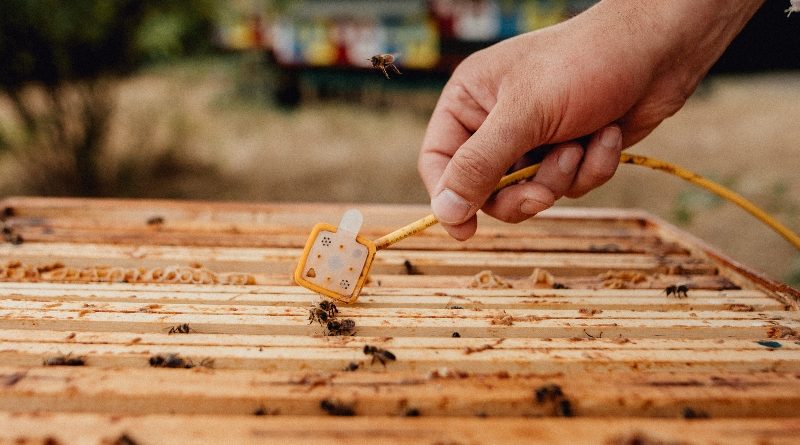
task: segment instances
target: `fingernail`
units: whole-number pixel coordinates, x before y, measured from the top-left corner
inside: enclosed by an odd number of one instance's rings
[[[468,218],[471,208],[471,204],[465,199],[456,193],[449,189],[444,189],[431,201],[431,205],[433,212],[440,221],[447,224],[459,224],[463,222]]]
[[[602,131],[599,142],[604,148],[609,149],[616,149],[619,145],[621,137],[621,132],[620,128],[614,125],[607,128]]]
[[[528,215],[534,215],[550,207],[550,204],[532,199],[526,199],[521,203],[519,208],[521,213]]]
[[[558,167],[561,172],[567,174],[573,173],[577,167],[582,157],[582,151],[578,146],[570,145],[563,147],[557,161]]]

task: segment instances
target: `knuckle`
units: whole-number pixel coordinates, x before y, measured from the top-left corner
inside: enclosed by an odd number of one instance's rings
[[[490,172],[494,170],[494,161],[483,150],[470,150],[463,152],[451,159],[449,167],[451,168],[452,178],[460,184],[472,190],[482,188],[491,183],[493,178],[490,177]]]

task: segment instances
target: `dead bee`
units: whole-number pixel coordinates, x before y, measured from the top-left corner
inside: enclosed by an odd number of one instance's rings
[[[461,336],[459,332],[453,332],[451,336],[451,337],[456,338],[460,338]]]
[[[64,355],[53,357],[43,360],[43,366],[84,366],[86,361],[81,357],[71,357],[71,353],[66,354],[68,355]]]
[[[157,355],[150,357],[149,361],[150,367],[173,368],[193,368],[194,364],[190,360],[181,358],[178,354],[170,353],[165,356]]]
[[[168,336],[174,333],[189,333],[191,330],[190,326],[186,323],[170,327],[168,332]]]
[[[674,294],[676,298],[687,298],[689,289],[687,285],[683,284],[679,285],[671,285],[666,287],[664,291],[668,297]]]
[[[402,74],[399,70],[394,63],[396,58],[394,54],[382,54],[378,55],[372,56],[369,60],[374,68],[378,68],[382,70],[387,79],[390,79],[386,67],[391,68],[398,74]]]
[[[165,220],[162,216],[154,216],[147,219],[146,224],[149,225],[153,226],[160,225],[164,224]]]
[[[345,319],[341,321],[332,320],[327,322],[327,336],[350,336],[355,335],[355,321],[351,319]]]
[[[354,408],[350,405],[345,404],[341,402],[328,399],[325,399],[320,402],[320,408],[326,412],[330,415],[335,416],[354,416],[355,412]]]
[[[553,289],[569,289],[569,287],[562,283],[558,282],[554,282],[553,285]]]
[[[563,392],[560,386],[555,384],[548,384],[539,387],[535,389],[534,393],[535,399],[538,404],[541,404],[547,401],[553,401],[562,397],[563,397]]]
[[[365,355],[372,355],[372,360],[370,364],[374,364],[376,360],[380,362],[385,368],[386,362],[391,361],[396,361],[396,356],[392,352],[373,346],[365,345],[363,351]]]

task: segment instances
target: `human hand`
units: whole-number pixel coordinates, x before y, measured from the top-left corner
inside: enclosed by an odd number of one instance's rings
[[[679,110],[716,59],[758,7],[763,0],[676,0],[672,2],[633,2],[622,0],[604,0],[580,15],[555,26],[509,39],[472,55],[458,66],[442,93],[428,125],[417,167],[430,195],[433,212],[451,236],[462,241],[472,236],[477,228],[477,209],[506,222],[520,222],[553,205],[561,196],[578,197],[609,180],[616,170],[621,150],[644,138],[662,121]],[[491,197],[496,182],[509,170],[529,165],[529,155],[547,146],[552,146],[534,180],[510,186]]]

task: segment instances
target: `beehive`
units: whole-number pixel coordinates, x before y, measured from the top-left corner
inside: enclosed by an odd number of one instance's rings
[[[639,211],[556,209],[521,225],[506,225],[484,218],[474,239],[458,244],[436,227],[378,254],[358,304],[339,307],[339,317],[356,321],[356,336],[324,336],[324,327],[309,321],[309,306],[319,298],[291,282],[292,269],[311,227],[319,221],[336,222],[346,206],[295,204],[250,205],[176,202],[15,198],[3,201],[3,224],[6,243],[0,244],[0,442],[93,443],[241,443],[271,441],[287,443],[573,443],[796,443],[800,433],[800,353],[797,291],[769,280],[721,256],[696,239]],[[363,235],[373,239],[425,214],[426,208],[410,206],[358,206],[365,215]],[[363,353],[365,344],[391,351],[397,359],[382,365]],[[151,367],[171,357],[192,368]],[[43,366],[61,356],[84,366]],[[664,292],[669,286],[686,285],[686,295]],[[169,333],[171,327],[189,324],[189,333]]]

